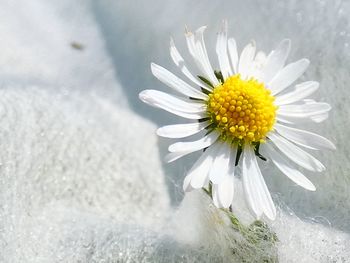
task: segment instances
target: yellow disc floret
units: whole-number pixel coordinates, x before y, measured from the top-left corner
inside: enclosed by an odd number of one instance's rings
[[[209,95],[209,99],[207,105],[208,113],[216,128],[220,131],[224,138],[229,138],[236,139],[247,142],[263,142],[268,132],[272,130],[275,120],[277,107],[274,104],[274,99],[269,90],[265,88],[264,84],[252,78],[248,80],[242,80],[238,74],[230,77],[222,84],[215,87]]]

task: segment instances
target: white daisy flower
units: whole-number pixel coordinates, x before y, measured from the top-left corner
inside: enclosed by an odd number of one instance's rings
[[[227,37],[227,24],[225,20],[217,38],[216,49],[220,71],[214,71],[207,54],[203,36],[206,27],[201,27],[194,33],[187,31],[185,35],[189,51],[200,73],[197,77],[192,75],[171,39],[170,54],[172,59],[186,77],[193,83],[189,84],[159,65],[152,63],[151,68],[154,76],[181,95],[176,96],[155,90],[144,90],[138,95],[142,101],[152,106],[157,107],[192,121],[191,123],[163,126],[156,131],[159,136],[170,138],[182,138],[194,135],[204,130],[205,134],[201,139],[187,142],[178,142],[169,146],[170,153],[165,157],[168,163],[196,151],[205,150],[184,178],[184,190],[189,191],[193,189],[206,188],[211,182],[213,203],[218,207],[229,208],[234,201],[234,176],[237,171],[237,165],[241,165],[243,187],[248,205],[256,218],[261,218],[263,215],[272,220],[276,218],[276,209],[258,165],[257,158],[264,160],[269,159],[277,166],[280,171],[297,184],[311,191],[315,191],[315,187],[302,173],[292,166],[292,162],[310,171],[320,172],[326,169],[321,162],[301,148],[318,149],[335,149],[334,143],[314,133],[292,127],[307,122],[320,122],[326,119],[331,108],[329,104],[312,100],[306,98],[318,89],[320,83],[313,81],[303,82],[290,87],[306,70],[310,61],[304,58],[284,66],[292,43],[286,38],[267,56],[262,52],[256,52],[255,42],[246,45],[239,57],[235,40]]]

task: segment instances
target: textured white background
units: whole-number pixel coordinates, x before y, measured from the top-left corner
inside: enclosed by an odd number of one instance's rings
[[[324,123],[306,127],[333,140],[338,148],[336,152],[315,153],[328,168],[324,174],[307,174],[317,187],[317,192],[308,192],[296,186],[269,165],[261,164],[269,188],[283,212],[274,225],[281,238],[280,259],[286,262],[349,262],[350,206],[350,145],[349,141],[350,111],[349,103],[350,59],[350,1],[208,1],[114,1],[110,0],[92,1],[23,1],[0,0],[0,110],[1,121],[0,136],[0,262],[73,262],[114,261],[117,254],[122,259],[139,256],[139,262],[151,253],[154,242],[163,244],[168,242],[152,236],[163,220],[171,216],[170,211],[180,203],[182,198],[181,182],[194,157],[189,157],[170,165],[162,164],[161,159],[166,152],[167,140],[158,140],[154,135],[155,126],[143,118],[149,119],[159,125],[177,122],[176,118],[141,103],[136,95],[145,88],[167,89],[150,74],[149,64],[153,61],[177,72],[168,55],[169,37],[173,36],[180,51],[187,56],[183,34],[185,23],[191,30],[203,25],[208,25],[206,37],[208,50],[213,64],[217,66],[214,50],[217,32],[222,19],[229,19],[230,35],[235,37],[240,49],[253,38],[259,48],[268,53],[282,38],[292,39],[292,49],[289,62],[305,57],[311,60],[311,66],[304,76],[304,80],[317,80],[322,84],[315,97],[334,106],[329,119]],[[140,227],[142,233],[152,230],[147,242],[142,243],[134,236],[144,236],[136,231]],[[71,47],[72,42],[83,44],[82,51]],[[185,253],[181,247],[164,256]],[[244,206],[238,202],[237,208]],[[191,228],[185,224],[184,229]]]

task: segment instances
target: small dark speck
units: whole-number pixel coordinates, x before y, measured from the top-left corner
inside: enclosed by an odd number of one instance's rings
[[[85,49],[85,46],[83,44],[76,42],[71,42],[70,45],[73,49],[79,50],[81,51]]]

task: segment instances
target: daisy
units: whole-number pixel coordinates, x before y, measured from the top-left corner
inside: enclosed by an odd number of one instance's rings
[[[175,46],[173,40],[170,41],[170,54],[173,61],[192,84],[189,84],[159,65],[152,63],[151,68],[153,75],[165,84],[177,92],[180,96],[171,95],[157,90],[144,90],[138,95],[143,102],[190,120],[190,123],[170,125],[159,128],[156,133],[160,136],[170,138],[183,138],[202,132],[204,136],[197,140],[175,143],[169,146],[169,153],[165,158],[168,163],[193,152],[202,150],[204,152],[188,172],[183,185],[185,191],[211,186],[212,198],[215,205],[221,208],[228,208],[234,203],[234,176],[240,170],[246,202],[257,219],[264,216],[272,220],[276,218],[276,209],[257,162],[258,158],[264,161],[271,160],[283,174],[300,186],[311,191],[317,190],[312,182],[291,164],[294,163],[309,171],[320,172],[326,169],[322,163],[303,149],[335,149],[334,144],[325,138],[313,133],[293,127],[307,122],[320,122],[326,119],[331,108],[329,104],[312,100],[306,98],[318,89],[320,83],[313,81],[306,81],[291,87],[294,82],[304,73],[309,65],[309,60],[304,59],[285,65],[291,44],[290,40],[285,39],[267,56],[262,52],[256,52],[255,42],[247,44],[239,55],[235,40],[227,37],[227,22],[224,21],[222,28],[218,34],[216,48],[219,70],[214,70],[209,60],[203,36],[206,27],[201,27],[193,33],[186,30],[185,36],[189,52],[200,74],[193,75]]]

